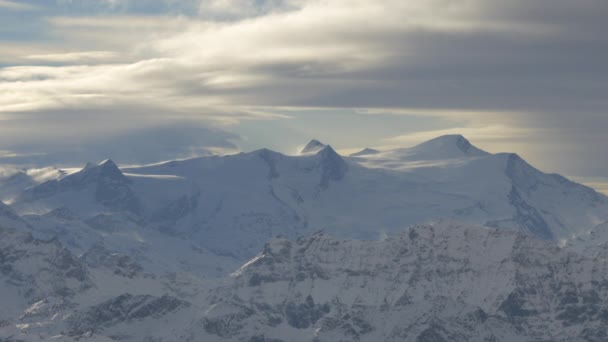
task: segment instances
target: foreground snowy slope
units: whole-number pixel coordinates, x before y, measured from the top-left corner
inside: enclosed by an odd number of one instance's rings
[[[558,175],[541,173],[515,154],[506,153],[490,154],[475,147],[461,135],[440,137],[411,148],[359,154],[354,157],[342,157],[331,148],[317,141],[310,142],[301,156],[288,156],[265,149],[236,155],[204,157],[120,170],[110,159],[97,165],[89,164],[81,171],[24,189],[11,204],[19,213],[43,215],[55,209],[67,209],[92,225],[108,230],[134,226],[188,241],[214,253],[243,261],[255,254],[267,240],[279,234],[291,237],[303,236],[320,229],[339,237],[372,239],[399,231],[408,225],[445,219],[531,233],[539,238],[560,241],[583,235],[608,221],[608,201],[605,196]]]
[[[101,289],[92,287],[85,298],[76,296],[66,299],[71,305],[53,305],[51,298],[34,304],[22,315],[6,320],[0,330],[0,337],[7,341],[48,339],[52,336],[60,340],[185,341],[316,341],[397,341],[430,342],[465,341],[492,342],[584,341],[597,342],[606,341],[608,317],[608,259],[586,257],[525,234],[497,229],[443,223],[432,226],[422,225],[412,227],[395,236],[379,241],[361,241],[337,239],[321,233],[294,240],[276,238],[267,243],[261,253],[216,285],[209,284],[199,295],[188,295],[124,286],[124,294],[96,295]],[[86,274],[96,273],[87,268]]]
[[[134,241],[116,236],[104,239],[104,234],[98,234],[85,224],[75,221],[64,211],[51,213],[50,217],[62,218],[53,229],[66,229],[53,236],[46,230],[43,235],[31,223],[37,221],[19,217],[10,207],[0,202],[0,304],[0,341],[42,341],[69,331],[71,335],[79,334],[78,340],[105,341],[115,340],[115,335],[104,338],[91,335],[90,325],[99,326],[129,319],[138,320],[156,318],[171,314],[179,308],[190,307],[186,299],[194,298],[204,292],[211,282],[200,277],[200,269],[191,269],[180,264],[183,257],[208,259],[201,264],[223,265],[219,256],[190,252],[188,246],[182,243],[176,247],[170,237],[164,237],[159,241],[139,241],[141,251],[126,250],[129,254],[122,254],[117,251],[139,246]],[[83,253],[81,242],[99,239]],[[60,341],[73,341],[72,337],[66,335],[52,338]],[[146,246],[156,248],[156,252],[147,251]],[[205,271],[209,276],[214,272]],[[193,260],[192,265],[200,264]]]
[[[317,234],[294,241],[275,239],[268,243],[262,253],[235,273],[231,284],[217,290],[211,307],[204,319],[206,331],[217,340],[243,341],[254,335],[264,341],[569,341],[605,341],[607,336],[608,308],[608,291],[606,287],[608,260],[604,258],[587,258],[525,235],[487,228],[440,224],[435,226],[416,226],[395,237],[380,241],[357,241],[339,240],[323,234]]]

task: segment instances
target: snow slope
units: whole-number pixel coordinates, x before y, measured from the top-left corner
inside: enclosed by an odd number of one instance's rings
[[[605,287],[607,258],[587,258],[523,234],[488,228],[442,223],[434,226],[415,226],[396,236],[382,241],[362,241],[342,240],[319,234],[297,240],[275,239],[269,242],[262,253],[235,273],[230,284],[217,290],[211,309],[205,314],[210,340],[244,341],[253,334],[274,341],[583,341],[605,341],[608,291]]]
[[[513,153],[490,154],[471,145],[463,136],[442,136],[411,148],[382,151],[368,149],[351,157],[341,157],[331,146],[315,141],[299,156],[289,156],[265,149],[232,155],[203,157],[122,169],[110,160],[68,172],[52,168],[42,175],[26,170],[0,181],[0,194],[11,199],[11,206],[0,203],[0,341],[80,340],[169,341],[414,341],[418,342],[469,341],[605,341],[607,321],[608,200],[605,196],[558,175],[542,173]]]
[[[9,336],[8,340],[53,336],[66,341],[77,339],[137,341],[316,341],[393,341],[436,342],[459,341],[530,342],[605,341],[607,334],[608,300],[607,277],[608,259],[587,257],[526,234],[496,229],[442,222],[438,224],[413,226],[392,237],[381,240],[345,240],[318,233],[295,240],[277,238],[268,242],[261,253],[221,281],[194,296],[132,287],[126,293],[98,296],[89,294],[69,309],[50,300],[35,303],[20,317],[0,328],[0,336]]]
[[[288,156],[266,149],[233,155],[201,157],[121,170],[111,160],[88,166],[78,172],[28,188],[17,197],[12,206],[21,214],[44,214],[57,208],[67,208],[91,224],[100,227],[134,227],[189,241],[215,254],[243,261],[254,255],[268,239],[279,234],[296,238],[320,229],[339,237],[373,239],[400,231],[409,225],[446,219],[516,231],[524,231],[543,239],[567,241],[608,221],[608,202],[607,197],[558,175],[541,173],[514,153],[491,154],[478,149],[461,135],[440,137],[413,147],[343,158],[330,147],[315,140],[308,145],[316,150],[297,156]]]

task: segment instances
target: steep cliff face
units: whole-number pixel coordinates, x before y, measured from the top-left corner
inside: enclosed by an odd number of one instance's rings
[[[351,241],[339,240],[320,234],[294,241],[279,239],[269,242],[262,253],[235,273],[230,286],[217,290],[216,301],[206,316],[206,333],[238,342],[256,333],[268,340],[295,341],[546,341],[601,341],[605,339],[608,310],[608,279],[602,271],[608,267],[607,259],[589,259],[525,235],[484,228],[442,224],[434,226],[419,226],[411,228],[399,236],[382,241]]]

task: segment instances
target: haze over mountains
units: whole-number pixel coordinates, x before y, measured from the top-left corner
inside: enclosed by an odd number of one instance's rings
[[[556,174],[544,174],[513,153],[490,154],[476,147],[460,134],[439,137],[410,148],[380,151],[369,148],[347,157],[340,155],[329,145],[313,140],[295,157],[265,149],[232,155],[194,158],[122,169],[110,159],[71,173],[56,169],[43,182],[22,171],[0,181],[0,194],[7,205],[0,206],[2,301],[9,303],[0,312],[0,332],[6,341],[35,339],[39,336],[57,336],[69,342],[72,338],[147,341],[195,340],[216,341],[462,341],[600,341],[608,335],[605,278],[608,244],[608,197]]]

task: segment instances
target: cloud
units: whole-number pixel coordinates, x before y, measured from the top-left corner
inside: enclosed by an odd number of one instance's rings
[[[37,168],[29,169],[25,171],[27,175],[31,177],[35,182],[40,183],[56,178],[61,175],[61,170],[53,167],[46,167],[42,168]]]
[[[199,6],[199,14],[201,18],[217,20],[238,20],[238,19],[255,17],[272,13],[292,11],[300,8],[307,1],[299,0],[202,0]]]
[[[0,8],[3,8],[8,10],[21,11],[28,11],[41,9],[39,7],[29,4],[18,2],[6,0],[0,0]]]
[[[15,103],[3,103],[5,111],[55,106],[58,94],[69,107],[76,102],[95,105],[138,98],[125,98],[124,85],[129,85],[132,93],[153,94],[152,98],[197,105],[219,104],[237,106],[371,107],[446,110],[489,110],[538,112],[578,110],[591,113],[607,106],[598,85],[606,80],[604,59],[608,42],[602,35],[582,30],[570,30],[568,8],[575,17],[590,15],[581,25],[597,26],[600,18],[592,9],[602,12],[601,3],[585,0],[586,6],[562,1],[546,5],[556,14],[555,19],[540,12],[538,6],[519,1],[510,5],[497,4],[501,12],[481,1],[453,1],[447,6],[444,1],[407,2],[390,0],[380,3],[368,1],[344,1],[260,2],[237,0],[202,1],[201,8],[219,8],[223,11],[251,11],[259,14],[239,15],[239,20],[224,22],[180,18],[139,16],[85,17],[59,17],[50,19],[56,34],[80,43],[89,40],[101,45],[106,56],[116,54],[111,48],[122,48],[125,63],[85,69],[64,68],[53,71],[53,78],[18,80],[23,91],[40,98],[23,106],[18,88],[12,97]],[[43,57],[75,61],[95,57],[89,50],[67,54],[47,53]],[[88,92],[75,91],[70,83],[84,84]],[[531,16],[527,11],[538,12],[538,16]],[[3,74],[16,72],[8,69]]]
[[[563,170],[571,174],[596,174],[605,170],[606,153],[601,148],[608,140],[601,128],[607,127],[605,86],[608,82],[608,39],[605,33],[608,6],[604,0],[548,0],[528,1],[470,0],[386,1],[340,0],[264,1],[242,0],[168,1],[114,1],[101,9],[76,11],[80,7],[93,8],[95,1],[63,1],[61,9],[47,15],[45,35],[28,46],[10,50],[13,65],[0,68],[0,116],[59,118],[60,123],[91,133],[87,121],[126,130],[135,130],[142,121],[152,121],[158,125],[197,119],[211,125],[234,125],[255,119],[285,118],[290,115],[286,108],[315,109],[328,115],[354,108],[371,116],[380,113],[434,118],[442,127],[424,127],[418,135],[386,133],[395,140],[373,139],[380,144],[408,144],[417,139],[444,132],[462,132],[492,149],[517,150],[551,170]],[[44,123],[61,131],[60,126],[49,119]],[[5,134],[15,123],[0,129]],[[101,123],[106,116],[115,123]],[[353,125],[352,120],[344,119],[344,125]]]
[[[573,179],[576,181],[586,185],[593,188],[597,191],[602,193],[608,195],[608,178],[604,177],[574,177]]]
[[[116,52],[108,51],[84,51],[82,52],[56,53],[52,54],[43,54],[29,55],[25,58],[32,60],[51,62],[85,62],[93,60],[106,60],[115,59],[119,56]]]
[[[215,152],[232,153],[238,151],[239,136],[222,130],[209,127],[200,123],[183,121],[179,123],[175,123],[114,132],[108,130],[102,134],[88,134],[84,132],[54,131],[57,136],[39,137],[34,141],[12,140],[8,137],[3,137],[3,144],[10,150],[0,154],[0,164],[24,167],[39,167],[49,165],[61,167],[76,167],[84,165],[88,161],[98,161],[109,158],[124,165],[143,164],[169,160],[207,155]],[[30,127],[30,134],[34,134],[35,128]],[[27,128],[23,128],[22,133],[27,132]]]
[[[539,133],[537,129],[533,128],[514,127],[499,125],[492,125],[488,126],[457,127],[439,130],[423,131],[419,131],[412,133],[389,138],[386,139],[389,147],[395,148],[401,146],[410,146],[444,135],[461,134],[473,141],[479,142],[487,148],[494,150],[494,152],[499,152],[510,151],[500,149],[508,146],[508,148],[516,148],[513,144],[513,140],[521,139],[534,134]]]

